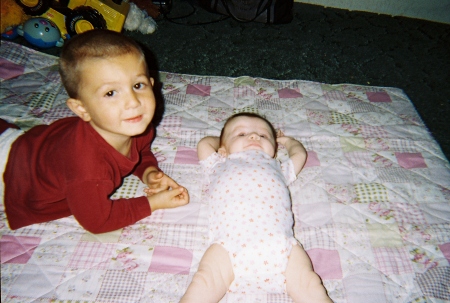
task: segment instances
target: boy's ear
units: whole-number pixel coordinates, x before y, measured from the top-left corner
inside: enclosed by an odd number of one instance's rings
[[[155,82],[153,77],[151,77],[149,78],[152,86],[154,86],[154,82]]]
[[[78,116],[83,120],[83,121],[88,122],[92,119],[91,118],[88,112],[81,101],[77,99],[71,98],[69,98],[66,102],[67,106]]]
[[[221,156],[226,157],[227,155],[226,149],[223,145],[222,147],[220,147],[217,151]]]

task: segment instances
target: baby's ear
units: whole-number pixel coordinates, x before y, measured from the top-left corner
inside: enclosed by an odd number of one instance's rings
[[[226,149],[223,145],[222,147],[220,147],[217,151],[221,156],[226,157],[227,155]]]
[[[67,106],[78,116],[84,121],[88,123],[91,119],[90,115],[84,106],[84,105],[81,100],[76,99],[72,98],[69,98],[66,102]]]

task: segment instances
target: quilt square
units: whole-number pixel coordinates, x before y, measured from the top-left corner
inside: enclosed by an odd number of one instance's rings
[[[427,166],[423,157],[421,153],[402,153],[396,152],[395,155],[400,166],[407,169],[418,168],[427,168]]]
[[[329,203],[314,203],[313,206],[310,204],[297,204],[292,206],[293,212],[296,219],[307,226],[315,227],[319,227],[325,224],[331,223],[332,221],[331,212],[331,208]]]
[[[404,247],[382,247],[378,248],[373,249],[375,256],[377,267],[382,273],[389,275],[393,274],[397,275],[406,274],[412,273],[414,271],[410,260],[408,252],[406,252]]]
[[[186,90],[186,94],[188,94],[200,96],[210,96],[211,90],[211,86],[204,85],[200,84],[188,84]]]
[[[149,272],[170,273],[175,274],[188,275],[190,270],[191,265],[193,256],[192,252],[186,249],[176,247],[162,246],[157,246],[154,250],[152,260],[149,268]]]
[[[324,96],[326,100],[345,100],[347,99],[347,95],[343,92],[339,90],[332,90],[325,93]]]
[[[280,99],[283,98],[302,98],[303,96],[300,92],[298,88],[293,89],[289,88],[283,88],[278,90],[278,95]]]
[[[198,238],[196,225],[180,224],[169,224],[165,223],[160,225],[160,231],[158,237],[156,241],[157,245],[171,247],[171,246],[184,248],[189,249],[197,247],[199,239]],[[170,216],[167,217],[170,218]]]
[[[450,265],[450,243],[444,243],[446,244],[439,245],[439,247],[444,256],[447,260],[449,263]]]
[[[358,200],[360,203],[379,202],[388,202],[388,196],[386,187],[382,184],[378,183],[359,183],[354,185],[354,189]]]
[[[394,215],[396,220],[400,225],[409,224],[420,226],[425,226],[427,223],[421,209],[418,206],[405,203],[395,203],[393,208],[394,210]]]
[[[14,78],[19,76],[23,74],[24,73],[25,67],[14,63],[10,61],[3,58],[0,58],[0,79],[5,79],[3,80]]]
[[[316,152],[312,151],[308,151],[307,154],[307,160],[304,166],[305,167],[309,167],[320,166],[320,161]]]
[[[368,302],[367,299],[369,297],[371,302],[383,303],[387,303],[386,297],[381,278],[379,274],[358,274],[356,275],[352,275],[344,278],[343,282],[347,299],[346,303],[347,302],[358,303],[364,303]]]
[[[367,229],[369,233],[370,242],[373,248],[382,247],[403,247],[403,242],[400,233],[398,225],[396,223],[392,224],[381,224],[376,223],[372,224],[366,224]]]
[[[119,303],[134,302],[138,302],[144,290],[146,276],[146,272],[131,272],[120,270],[108,270],[105,275],[97,299],[98,301]]]
[[[74,253],[71,258],[68,265],[69,268],[99,269],[108,269],[109,264],[113,255],[115,245],[106,243],[94,242],[88,242],[80,241],[77,246]]]
[[[392,101],[388,93],[386,92],[373,92],[367,91],[369,92],[366,92],[367,97],[370,102],[392,102]]]
[[[338,251],[336,250],[315,249],[311,249],[307,251],[307,253],[311,260],[314,268],[314,271],[324,280],[338,279],[342,279],[343,275],[342,273],[341,262]]]
[[[0,246],[1,264],[7,263],[26,264],[29,260],[33,254],[36,248],[39,244],[42,239],[37,237],[19,236],[3,235],[0,239]]]
[[[422,274],[417,275],[417,281],[424,295],[434,298],[444,300],[450,300],[450,293],[449,289],[450,279],[450,267],[438,267],[430,269],[426,272]]]
[[[24,300],[27,301],[38,301],[45,302],[47,298],[49,303],[51,299],[56,297],[55,291],[56,285],[58,285],[63,277],[65,269],[64,267],[53,266],[49,265],[45,266],[45,272],[41,265],[30,264],[26,264],[21,273],[17,278],[12,286],[8,295],[12,297],[18,297],[39,298],[42,300]],[[44,271],[46,275],[42,275]],[[3,271],[2,273],[2,279],[3,277]],[[13,299],[11,302],[15,302]]]
[[[177,147],[177,152],[174,161],[175,164],[198,164],[199,159],[198,161],[197,151],[196,149],[182,146]]]
[[[171,133],[175,133],[179,131],[181,127],[182,121],[182,117],[181,117],[173,115],[169,116],[165,116],[158,127],[159,128],[160,128],[165,132]],[[158,134],[161,135],[161,133]]]
[[[335,235],[335,231],[333,225],[329,224],[318,227],[308,227],[298,228],[296,224],[294,227],[295,231],[295,236],[301,243],[305,250],[310,250],[314,248],[320,248],[326,250],[333,250],[336,248]]]

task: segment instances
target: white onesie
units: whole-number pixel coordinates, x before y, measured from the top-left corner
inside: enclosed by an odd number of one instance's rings
[[[205,169],[209,179],[209,192],[210,196],[209,207],[210,236],[211,242],[220,244],[228,251],[234,271],[235,279],[230,287],[230,291],[235,292],[255,293],[262,292],[280,293],[285,292],[285,278],[284,273],[291,250],[293,244],[297,243],[293,235],[293,216],[289,191],[287,186],[296,179],[293,163],[290,159],[280,165],[279,161],[261,151],[251,150],[231,154],[226,158],[214,153],[206,159],[200,162]]]

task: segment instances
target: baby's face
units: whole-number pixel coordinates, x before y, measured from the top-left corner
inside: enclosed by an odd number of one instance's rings
[[[242,116],[236,118],[229,123],[226,128],[222,139],[223,145],[219,151],[227,155],[238,152],[249,150],[259,150],[263,151],[271,157],[275,157],[276,142],[276,138],[274,138],[270,127],[265,121],[255,117],[248,117]]]
[[[116,141],[143,133],[147,128],[153,117],[155,109],[155,97],[153,93],[153,80],[148,76],[144,59],[138,53],[131,53],[115,57],[100,59],[88,59],[80,66],[81,74],[79,100],[81,100],[88,114],[86,119],[101,136],[112,145]]]

